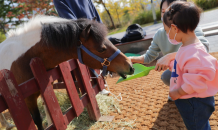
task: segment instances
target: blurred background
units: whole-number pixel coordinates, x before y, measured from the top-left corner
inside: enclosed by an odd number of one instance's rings
[[[120,32],[124,32],[128,26],[134,23],[138,23],[143,27],[151,25],[155,23],[160,23],[160,4],[161,0],[92,0],[97,9],[100,16],[103,22],[107,26],[109,31],[109,35],[115,34]],[[23,22],[27,21],[33,16],[37,14],[41,14],[52,15],[58,16],[57,12],[56,12],[54,7],[53,0],[0,0],[0,44],[6,37],[5,35],[9,29],[12,29]],[[195,3],[199,6],[205,11],[213,9],[218,9],[218,0],[188,0]],[[156,18],[152,13],[152,8],[156,15]]]

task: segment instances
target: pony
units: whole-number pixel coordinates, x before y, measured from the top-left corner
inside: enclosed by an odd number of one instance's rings
[[[13,73],[18,85],[33,77],[33,75],[29,64],[32,58],[37,57],[41,58],[43,62],[46,69],[48,70],[53,68],[62,62],[66,61],[70,59],[78,59],[77,51],[77,47],[81,45],[85,46],[88,50],[97,56],[101,58],[108,58],[118,50],[107,38],[107,29],[105,25],[94,20],[85,19],[71,20],[53,16],[39,15],[35,16],[26,23],[23,24],[19,27],[13,30],[10,30],[7,35],[7,39],[0,44],[0,70],[4,69],[8,69]],[[121,52],[112,60],[107,68],[108,71],[115,72],[125,78],[126,74],[133,74],[134,72],[131,61]],[[37,104],[37,99],[41,92],[37,92],[25,99],[26,103],[34,121],[39,130],[43,130],[42,121]],[[86,51],[81,50],[81,57],[84,64],[91,68],[96,69],[102,69],[102,65],[99,61],[95,59],[85,52]]]

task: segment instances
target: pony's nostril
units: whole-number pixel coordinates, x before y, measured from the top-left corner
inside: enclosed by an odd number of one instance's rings
[[[130,67],[130,73],[133,74],[135,69],[132,67]]]

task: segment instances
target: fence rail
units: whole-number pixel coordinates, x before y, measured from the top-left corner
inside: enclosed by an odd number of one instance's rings
[[[31,116],[25,103],[24,99],[38,91],[40,91],[42,98],[43,98],[53,123],[52,125],[46,128],[46,130],[66,130],[67,126],[74,118],[79,116],[83,111],[86,106],[88,111],[90,118],[97,121],[100,117],[100,112],[95,95],[100,91],[104,89],[104,81],[101,79],[90,79],[93,75],[86,66],[80,63],[74,59],[62,63],[52,70],[46,71],[42,61],[38,57],[31,60],[30,66],[33,72],[34,78],[28,80],[21,84],[17,85],[16,81],[12,73],[8,70],[0,70],[0,93],[3,95],[0,95],[0,113],[7,109],[8,109],[13,119],[15,124],[19,130],[35,130],[36,128],[33,120]],[[53,89],[66,89],[72,106],[68,110],[62,114],[62,112],[59,105]],[[82,94],[80,98],[76,86],[78,87]],[[55,80],[60,81],[52,86],[52,85]]]

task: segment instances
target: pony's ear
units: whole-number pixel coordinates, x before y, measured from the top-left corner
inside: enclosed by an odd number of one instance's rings
[[[89,24],[89,25],[85,27],[86,28],[82,31],[81,36],[86,40],[87,40],[89,36],[91,27],[91,24]]]
[[[91,20],[96,21],[97,17],[96,16]]]

